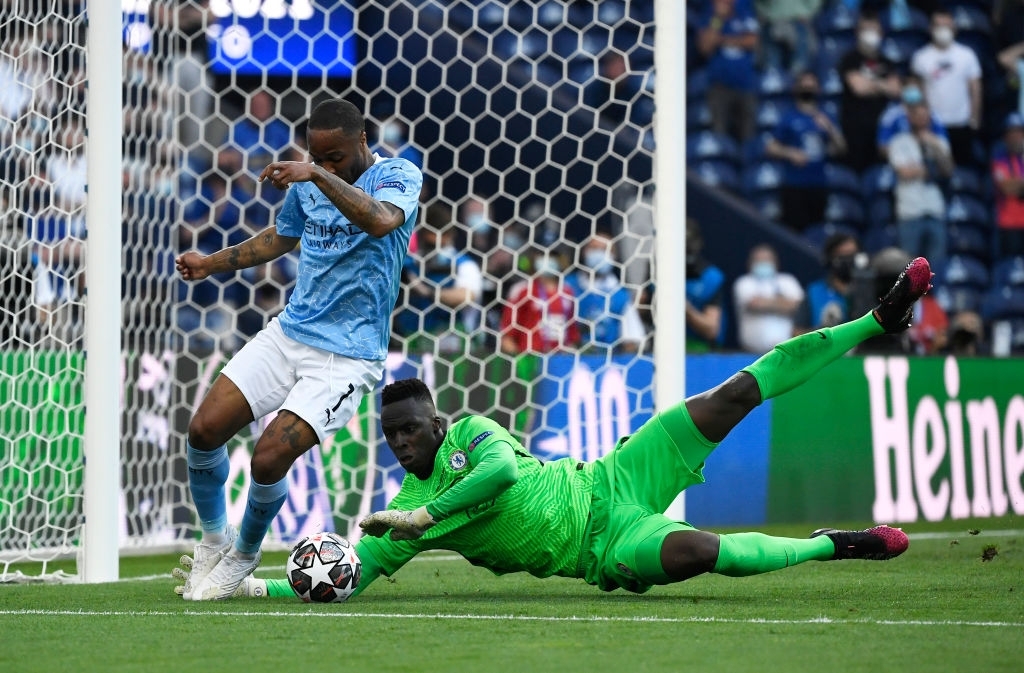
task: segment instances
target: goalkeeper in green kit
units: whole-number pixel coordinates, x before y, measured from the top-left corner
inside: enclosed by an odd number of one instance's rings
[[[753,576],[805,562],[839,559],[887,560],[907,550],[908,538],[901,530],[882,525],[863,531],[818,530],[806,539],[774,537],[755,532],[717,535],[668,518],[663,513],[680,492],[702,481],[703,462],[734,426],[763,401],[793,389],[865,339],[884,333],[902,332],[909,326],[914,302],[930,289],[932,275],[927,260],[918,257],[909,264],[888,294],[872,312],[856,320],[789,339],[718,386],[655,415],[635,433],[621,439],[610,453],[592,463],[566,458],[542,464],[502,427],[486,417],[468,416],[445,429],[426,384],[416,378],[396,381],[382,390],[381,424],[386,441],[407,474],[388,510],[373,513],[359,523],[365,535],[355,546],[363,565],[357,596],[382,574],[390,576],[419,553],[428,550],[451,550],[496,573],[527,572],[540,578],[554,575],[580,578],[607,591],[621,588],[638,593],[710,572],[730,576]],[[286,580],[247,578],[235,596],[295,596]]]

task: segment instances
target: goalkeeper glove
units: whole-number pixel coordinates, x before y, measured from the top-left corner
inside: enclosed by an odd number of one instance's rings
[[[391,510],[376,512],[370,515],[359,524],[363,532],[374,537],[381,537],[390,529],[390,538],[397,541],[402,540],[414,540],[420,538],[426,531],[437,523],[424,506],[413,511]]]
[[[231,597],[236,598],[242,597],[257,598],[263,598],[268,596],[266,581],[249,575],[243,579]],[[193,559],[187,555],[182,555],[179,560],[181,567],[175,567],[172,571],[172,577],[187,583],[193,564]],[[180,596],[184,593],[184,584],[174,586],[174,593]]]

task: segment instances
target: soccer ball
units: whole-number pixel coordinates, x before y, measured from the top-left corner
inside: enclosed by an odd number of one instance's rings
[[[299,598],[306,602],[328,603],[345,601],[357,589],[361,574],[361,563],[352,544],[342,536],[329,532],[322,532],[301,539],[290,552],[286,565],[286,573],[290,586]]]

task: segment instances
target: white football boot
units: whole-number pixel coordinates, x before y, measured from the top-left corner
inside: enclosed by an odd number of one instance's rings
[[[225,531],[225,542],[216,545],[205,543],[201,540],[195,547],[191,560],[191,571],[186,581],[182,595],[184,600],[192,600],[195,588],[219,563],[227,552],[232,548],[238,532],[232,525],[227,525]],[[184,555],[181,561],[184,565]]]
[[[223,600],[232,597],[240,585],[259,566],[262,555],[261,551],[257,551],[253,557],[240,552],[233,545],[212,571],[202,580],[194,586],[191,600],[196,601]]]

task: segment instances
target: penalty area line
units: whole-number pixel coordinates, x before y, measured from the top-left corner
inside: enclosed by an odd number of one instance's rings
[[[0,610],[0,616],[158,617],[202,616],[225,617],[246,617],[350,619],[385,619],[479,621],[598,623],[709,624],[762,625],[910,626],[943,627],[1023,628],[1024,622],[950,620],[853,620],[822,617],[799,619],[696,617],[678,618],[674,617],[572,616],[506,615],[428,613],[341,613],[270,611],[210,611],[192,610],[170,611],[109,611],[32,609],[28,610]]]

